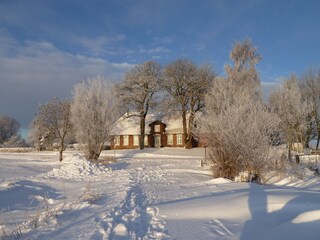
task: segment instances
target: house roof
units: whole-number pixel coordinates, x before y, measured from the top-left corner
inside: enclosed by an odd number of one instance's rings
[[[147,114],[145,128],[145,133],[148,134],[150,133],[150,129],[149,124],[150,124],[156,121],[160,121],[166,125],[166,133],[173,134],[179,134],[183,133],[182,120],[182,119],[181,115],[177,114],[177,113],[164,116],[161,114],[153,113]],[[118,119],[113,129],[112,134],[113,135],[139,135],[140,133],[140,120],[138,116],[126,117],[126,113],[125,115]]]

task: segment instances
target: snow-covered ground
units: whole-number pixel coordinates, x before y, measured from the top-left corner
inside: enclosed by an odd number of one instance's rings
[[[266,239],[315,239],[320,239],[320,178],[312,178],[300,180],[292,178],[284,178],[264,186],[251,183],[237,183],[224,179],[212,179],[210,172],[200,168],[200,161],[204,156],[204,149],[195,149],[189,150],[173,148],[162,149],[130,150],[104,151],[101,157],[116,156],[118,162],[107,165],[95,165],[86,161],[81,155],[74,152],[65,152],[65,159],[62,163],[58,162],[58,153],[53,152],[29,153],[0,153],[0,238],[7,239],[155,239],[241,239],[245,240]]]

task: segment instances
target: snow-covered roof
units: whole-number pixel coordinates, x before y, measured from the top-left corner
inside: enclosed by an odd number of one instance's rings
[[[146,120],[145,129],[145,133],[148,134],[150,133],[150,129],[149,124],[157,120],[162,122],[167,125],[166,126],[166,133],[183,133],[182,120],[182,119],[181,115],[176,113],[164,116],[160,113],[151,113],[147,115]],[[126,113],[125,115],[118,119],[113,129],[112,134],[113,135],[139,135],[140,133],[140,120],[138,116],[126,117],[127,115]]]
[[[164,123],[166,123],[166,133],[168,134],[181,133],[182,135],[183,131],[183,126],[182,119],[181,115],[175,115],[173,116],[165,117],[163,120]]]

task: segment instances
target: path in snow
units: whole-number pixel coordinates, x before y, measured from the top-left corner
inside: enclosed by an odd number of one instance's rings
[[[103,232],[106,239],[163,239],[167,237],[167,235],[164,230],[164,221],[157,218],[158,210],[156,207],[147,207],[147,203],[146,194],[143,188],[148,180],[150,175],[148,168],[139,167],[135,168],[130,167],[130,168],[126,170],[129,174],[130,184],[124,200],[116,207],[109,212],[101,216],[99,223],[101,226],[101,232]],[[134,161],[127,159],[122,162],[130,161],[130,166]]]

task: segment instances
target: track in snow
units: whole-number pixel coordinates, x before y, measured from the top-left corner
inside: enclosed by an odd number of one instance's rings
[[[101,239],[165,239],[169,236],[165,233],[163,221],[157,218],[158,209],[154,207],[148,207],[147,204],[146,196],[143,190],[143,181],[148,180],[147,173],[143,168],[128,170],[130,173],[131,184],[125,198],[118,207],[114,208],[111,212],[101,215],[97,220],[101,227],[99,231],[101,235]]]

